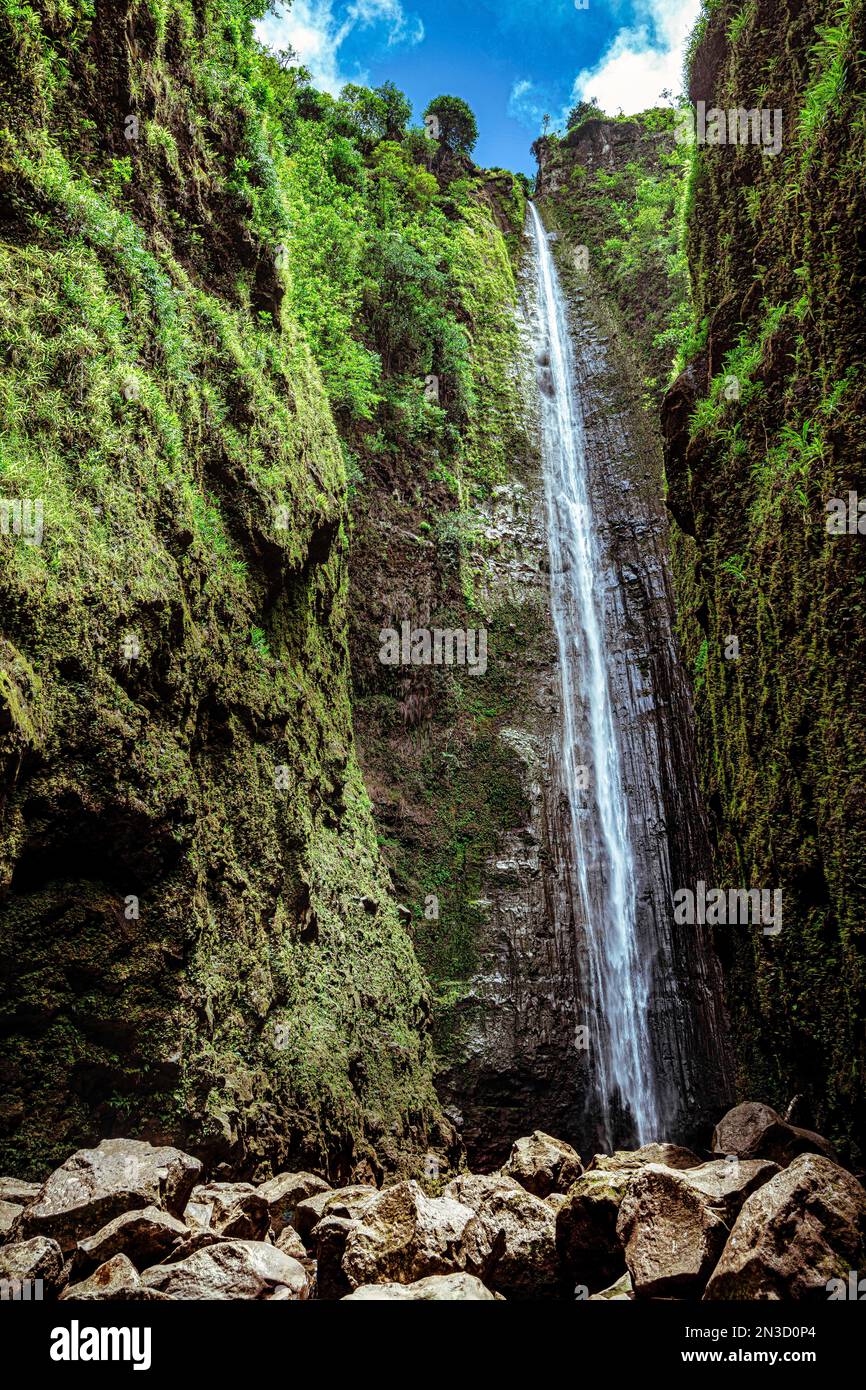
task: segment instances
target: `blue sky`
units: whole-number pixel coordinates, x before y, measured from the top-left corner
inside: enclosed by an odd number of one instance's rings
[[[699,12],[699,0],[587,0],[585,9],[573,0],[295,0],[291,6],[278,5],[259,25],[259,36],[274,48],[293,46],[312,71],[316,84],[336,94],[347,80],[375,85],[389,78],[411,97],[417,121],[430,98],[443,93],[463,96],[476,112],[481,133],[475,157],[479,164],[535,172],[528,147],[540,132],[542,116],[549,112],[555,129],[576,100],[595,96],[608,113],[639,111],[657,103],[662,90],[680,91],[683,46]]]

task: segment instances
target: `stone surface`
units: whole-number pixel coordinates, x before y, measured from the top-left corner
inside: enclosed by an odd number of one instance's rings
[[[164,1259],[189,1234],[183,1222],[154,1206],[150,1206],[121,1214],[108,1223],[94,1235],[78,1242],[78,1254],[95,1264],[102,1264],[118,1253],[123,1253],[140,1269]]]
[[[141,1284],[139,1273],[127,1256],[121,1253],[102,1264],[86,1279],[73,1285],[68,1286],[60,1296],[61,1300],[75,1301],[102,1300],[110,1301],[115,1298],[123,1291],[138,1290]]]
[[[776,1165],[758,1159],[732,1163],[721,1160],[683,1171],[652,1164],[641,1169],[632,1179],[620,1207],[617,1230],[637,1297],[679,1297],[699,1295],[722,1252],[729,1229],[745,1199],[778,1171]]]
[[[201,1169],[200,1161],[172,1147],[157,1148],[141,1141],[114,1139],[102,1141],[97,1148],[79,1150],[47,1179],[34,1202],[24,1210],[18,1224],[18,1234],[23,1237],[35,1234],[51,1235],[65,1251],[73,1249],[79,1239],[92,1235],[108,1222],[125,1211],[155,1205],[180,1218]]]
[[[267,1236],[271,1222],[270,1209],[267,1201],[255,1187],[247,1183],[213,1182],[194,1188],[184,1213],[184,1221],[190,1228],[212,1230],[218,1234],[237,1239],[261,1240]]]
[[[293,1299],[305,1299],[309,1291],[309,1278],[300,1263],[276,1248],[261,1242],[241,1240],[221,1240],[192,1254],[183,1261],[155,1266],[144,1271],[141,1278],[145,1286],[168,1294],[177,1300],[244,1300],[264,1298],[281,1286],[291,1290]]]
[[[444,1194],[474,1211],[482,1226],[483,1236],[476,1235],[473,1243],[466,1242],[467,1266],[491,1288],[509,1299],[532,1299],[555,1296],[558,1283],[558,1265],[556,1247],[556,1213],[542,1198],[535,1196],[514,1180],[501,1175],[487,1177],[466,1175],[453,1180],[445,1189]]]
[[[13,1227],[24,1209],[23,1205],[0,1199],[0,1243],[8,1238]]]
[[[291,1226],[285,1226],[278,1235],[275,1242],[276,1248],[293,1258],[298,1260],[309,1271],[315,1263],[311,1260],[305,1245],[298,1232]]]
[[[26,1205],[35,1200],[41,1189],[41,1184],[20,1180],[10,1177],[0,1177],[0,1201],[13,1203],[21,1205]]]
[[[651,1163],[677,1169],[686,1169],[699,1166],[703,1160],[690,1150],[674,1144],[650,1144],[633,1151],[617,1151],[611,1154],[595,1154],[586,1171],[604,1171],[635,1172]]]
[[[465,1243],[470,1233],[479,1234],[479,1220],[469,1207],[449,1197],[428,1198],[415,1180],[398,1183],[375,1195],[348,1237],[341,1265],[353,1289],[368,1283],[390,1281],[409,1284],[429,1275],[458,1272],[465,1267],[466,1257]]]
[[[517,1140],[512,1148],[510,1156],[502,1168],[502,1174],[513,1179],[529,1192],[543,1199],[554,1192],[566,1193],[583,1171],[579,1154],[568,1144],[537,1130],[529,1136]]]
[[[59,1244],[53,1239],[41,1235],[26,1240],[8,1243],[0,1247],[0,1280],[31,1280],[42,1279],[46,1290],[54,1290],[60,1286],[63,1267],[63,1255]]]
[[[293,1224],[303,1239],[308,1241],[317,1223],[326,1215],[342,1216],[351,1219],[361,1214],[377,1195],[376,1190],[364,1185],[350,1187],[323,1192],[301,1201],[295,1209]]]
[[[729,1110],[713,1132],[712,1147],[713,1153],[733,1155],[743,1158],[766,1158],[784,1167],[801,1153],[819,1153],[835,1161],[835,1155],[828,1141],[814,1132],[789,1124],[770,1107],[758,1102],[745,1102]]]
[[[433,1275],[408,1285],[391,1283],[364,1285],[344,1297],[341,1301],[495,1301],[495,1296],[475,1277],[466,1273],[456,1273],[449,1275]]]
[[[827,1300],[833,1290],[827,1287],[832,1279],[847,1281],[850,1271],[863,1271],[866,1266],[866,1190],[852,1175],[822,1155],[806,1154],[796,1158],[745,1201],[706,1289],[705,1299]]]
[[[556,1244],[563,1283],[584,1285],[591,1290],[601,1289],[621,1275],[625,1269],[623,1253],[616,1231],[620,1204],[634,1175],[633,1170],[589,1170],[572,1186],[564,1204],[556,1215]]]
[[[270,1212],[270,1224],[275,1236],[279,1235],[286,1226],[292,1223],[295,1210],[299,1202],[330,1190],[330,1184],[315,1174],[304,1172],[283,1173],[259,1186],[256,1190],[268,1205]]]

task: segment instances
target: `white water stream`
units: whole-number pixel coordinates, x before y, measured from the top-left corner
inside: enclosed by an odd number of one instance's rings
[[[543,223],[530,203],[536,284],[535,351],[541,400],[542,444],[548,516],[552,611],[557,636],[562,700],[562,772],[573,844],[564,859],[570,866],[572,907],[576,930],[585,932],[591,1071],[607,1144],[623,1141],[622,1122],[630,1123],[634,1139],[641,1144],[662,1138],[659,1110],[647,1021],[652,961],[642,958],[637,928],[635,872],[615,717],[611,698],[604,630],[604,599],[588,485],[583,421],[575,381],[575,364],[564,299]]]

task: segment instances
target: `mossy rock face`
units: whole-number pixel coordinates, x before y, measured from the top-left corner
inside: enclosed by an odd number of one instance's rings
[[[860,247],[864,217],[864,7],[856,0],[837,6],[811,2],[785,14],[786,43],[778,44],[779,12],[764,2],[743,7],[723,0],[701,21],[692,67],[691,98],[719,108],[762,108],[782,114],[782,151],[770,156],[753,145],[693,149],[687,236],[699,350],[667,400],[669,506],[684,528],[676,533],[675,565],[686,657],[694,670],[702,777],[717,845],[716,883],[783,890],[783,923],[778,934],[733,927],[721,933],[742,1098],[760,1097],[782,1111],[797,1094],[804,1119],[857,1162],[866,1132],[866,940],[862,907],[866,883],[866,722],[862,697],[866,634],[864,536],[829,533],[827,504],[865,486],[862,302],[866,281]]]
[[[5,44],[16,73],[0,92],[0,147],[6,191],[0,267],[4,431],[0,495],[42,504],[41,540],[11,532],[0,539],[0,747],[3,773],[0,1169],[39,1175],[76,1147],[116,1133],[172,1141],[245,1174],[295,1166],[346,1177],[365,1158],[376,1172],[411,1164],[413,1152],[445,1142],[432,1089],[426,986],[390,896],[354,751],[346,638],[346,491],[344,459],[317,369],[278,291],[272,250],[280,225],[224,193],[224,181],[251,134],[268,143],[248,83],[244,27],[232,5],[145,7],[0,7]],[[141,117],[138,141],[123,136],[128,112]]]

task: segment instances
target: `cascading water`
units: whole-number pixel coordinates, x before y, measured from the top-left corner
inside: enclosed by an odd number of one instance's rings
[[[587,478],[583,419],[575,385],[573,352],[563,296],[543,224],[534,205],[530,204],[536,288],[535,345],[541,401],[542,446],[548,517],[552,610],[558,645],[562,703],[562,771],[572,843],[564,860],[570,865],[572,913],[584,930],[588,992],[592,1014],[590,1062],[604,1139],[610,1147],[633,1139],[641,1144],[661,1137],[660,1108],[648,1023],[652,964],[638,939],[636,879],[618,739],[608,675],[600,574]]]

